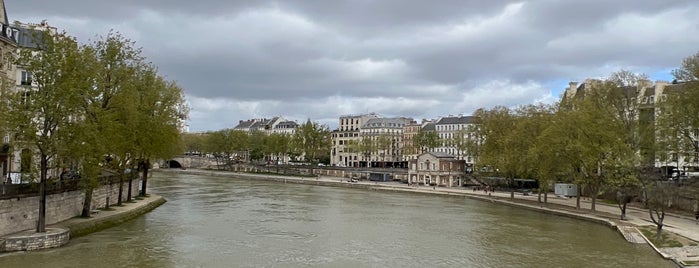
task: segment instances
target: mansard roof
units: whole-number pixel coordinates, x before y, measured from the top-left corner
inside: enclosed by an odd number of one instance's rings
[[[412,120],[407,118],[401,118],[374,118],[367,120],[367,122],[361,127],[364,128],[401,128]]]
[[[444,117],[439,120],[436,124],[440,125],[453,124],[468,124],[472,123],[473,119],[473,116],[451,116],[447,117]]]

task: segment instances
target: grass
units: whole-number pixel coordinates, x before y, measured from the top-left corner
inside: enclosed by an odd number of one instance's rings
[[[616,200],[600,199],[602,203],[604,203],[612,205],[618,205],[618,202]]]
[[[695,261],[692,260],[688,261],[682,261],[682,264],[686,266],[690,266],[699,265],[699,261]]]
[[[640,227],[638,228],[646,238],[658,248],[679,247],[695,245],[696,243],[693,241],[683,237],[667,231],[662,231],[659,239],[655,227],[648,226],[646,227]]]

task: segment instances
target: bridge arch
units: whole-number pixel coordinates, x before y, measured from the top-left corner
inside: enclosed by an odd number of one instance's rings
[[[178,161],[173,159],[168,161],[168,165],[166,165],[170,168],[183,168],[183,165]]]

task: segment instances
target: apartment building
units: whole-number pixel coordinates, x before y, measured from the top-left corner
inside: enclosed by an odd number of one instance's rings
[[[473,117],[460,115],[456,116],[450,116],[440,118],[435,124],[435,130],[440,138],[441,146],[435,148],[435,152],[443,153],[451,155],[460,160],[466,160],[467,163],[472,165],[474,161],[473,157],[470,156],[467,151],[463,149],[463,145],[469,137],[468,129],[473,123]]]
[[[360,130],[365,123],[371,119],[379,118],[378,114],[370,113],[371,114],[353,115],[346,115],[339,118],[338,128],[331,133],[332,145],[330,160],[330,164],[334,166],[345,167],[360,167],[360,154],[357,148],[352,148],[352,144],[356,147],[360,140]]]
[[[416,121],[412,121],[403,127],[402,149],[402,159],[406,162],[412,159],[416,159],[420,152],[415,140],[414,141],[415,137],[419,132],[425,123],[430,122],[425,119],[424,118],[421,124]]]
[[[268,134],[278,133],[279,134],[286,134],[293,135],[298,126],[296,122],[287,120],[281,117],[274,117],[270,119],[263,118],[244,120],[240,120],[238,125],[237,125],[232,129],[242,131],[249,133],[252,133],[258,131]]]
[[[16,55],[18,46],[17,44],[18,34],[18,30],[11,26],[8,21],[7,13],[5,7],[4,1],[0,1],[0,32],[0,83],[3,93],[15,89],[11,86],[15,84],[15,67],[13,61]],[[1,147],[0,145],[0,167],[2,176],[0,180],[4,182],[5,178],[9,178],[9,173],[13,170],[13,166],[16,168],[19,165],[13,165],[13,152],[10,149],[10,133],[4,133],[4,130],[0,130],[0,137],[3,137],[3,142]]]
[[[411,118],[401,117],[395,118],[374,118],[367,121],[360,130],[361,143],[368,143],[370,140],[373,145],[371,149],[362,152],[362,159],[359,166],[376,167],[407,167],[407,163],[403,159],[402,154],[403,140],[403,128],[408,124],[415,121]]]

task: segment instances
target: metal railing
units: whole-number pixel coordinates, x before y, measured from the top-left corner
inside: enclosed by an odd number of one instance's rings
[[[30,197],[39,195],[40,185],[38,182],[30,182],[32,183],[10,184],[0,184],[0,199],[6,199]],[[52,179],[46,182],[45,189],[47,195],[60,193],[79,190],[82,189],[82,182],[80,178],[76,178],[72,179],[66,179],[60,180]],[[98,181],[99,185],[106,185],[116,183],[118,183],[118,178],[111,175],[109,176],[99,176]]]

